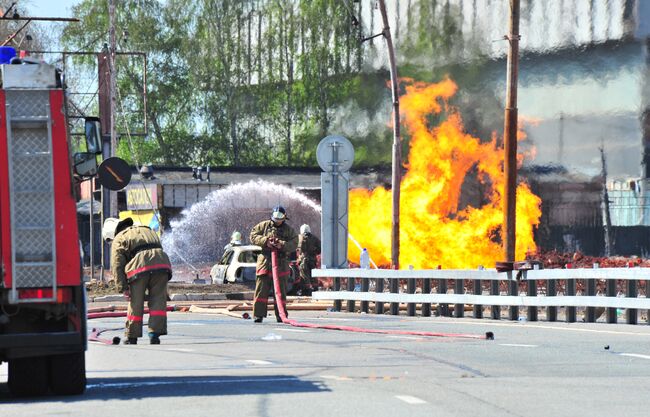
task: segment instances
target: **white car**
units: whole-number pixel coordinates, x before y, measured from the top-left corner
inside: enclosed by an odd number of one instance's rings
[[[255,245],[246,245],[244,246],[236,246],[226,249],[220,261],[212,267],[210,274],[211,278],[213,284],[219,284],[250,281],[255,281],[256,277],[256,263],[258,255],[262,253],[262,248]]]
[[[212,267],[210,274],[212,283],[215,284],[254,282],[256,278],[256,264],[258,256],[262,253],[262,248],[256,245],[245,245],[243,246],[236,246],[226,249],[220,261]],[[287,293],[291,293],[294,289],[296,279],[299,275],[294,261],[290,263],[290,274],[287,280]]]

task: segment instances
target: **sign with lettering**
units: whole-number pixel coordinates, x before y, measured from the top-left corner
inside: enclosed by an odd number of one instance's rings
[[[126,189],[127,210],[150,210],[159,208],[158,195],[158,184],[146,184],[136,183],[128,186]]]

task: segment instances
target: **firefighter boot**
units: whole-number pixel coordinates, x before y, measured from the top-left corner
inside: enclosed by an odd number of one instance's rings
[[[149,333],[150,343],[150,344],[154,345],[155,344],[160,344],[160,341],[159,334],[155,333]]]
[[[137,344],[137,338],[131,337],[129,337],[124,339],[123,344],[128,344],[133,345]]]
[[[258,317],[256,316],[254,320],[255,323],[262,323],[263,319],[262,317]]]

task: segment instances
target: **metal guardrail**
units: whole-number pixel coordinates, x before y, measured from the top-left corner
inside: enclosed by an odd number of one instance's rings
[[[619,309],[625,309],[627,324],[638,324],[638,309],[650,310],[650,299],[639,295],[640,287],[646,294],[650,273],[650,268],[595,268],[591,269],[540,269],[499,272],[494,269],[464,270],[437,270],[337,269],[314,269],[311,274],[315,278],[333,278],[333,291],[319,291],[312,294],[314,300],[334,300],[334,310],[341,310],[341,301],[347,301],[347,311],[356,311],[355,302],[359,300],[361,312],[369,312],[369,302],[375,302],[374,313],[383,314],[384,303],[390,303],[391,314],[399,314],[399,304],[407,304],[407,315],[414,316],[419,303],[422,316],[430,316],[432,304],[437,304],[437,313],[442,316],[452,316],[449,304],[454,304],[453,317],[464,317],[466,305],[473,305],[473,318],[483,318],[483,306],[490,306],[491,318],[500,319],[502,306],[509,306],[509,320],[524,319],[537,322],[539,308],[546,308],[546,320],[558,321],[558,308],[563,307],[566,322],[576,322],[577,307],[585,308],[585,322],[596,322],[597,308],[605,308],[607,323],[617,323]],[[384,292],[384,279],[407,281],[407,292]],[[617,286],[618,280],[625,281],[625,296],[621,297]],[[597,283],[605,281],[605,295],[597,295]],[[578,295],[576,289],[577,281],[582,281],[585,295]],[[546,281],[545,291],[540,295],[538,286],[539,281]],[[341,291],[341,279],[347,279],[347,291]],[[527,307],[526,317],[520,316],[519,307]],[[448,293],[448,282],[453,281],[454,293]],[[415,294],[417,281],[421,281],[421,293]],[[375,291],[369,291],[371,279],[375,281]],[[489,284],[489,295],[484,295],[484,284]],[[502,295],[502,283],[506,285],[507,295]],[[558,294],[557,287],[560,283],[563,287],[562,294]],[[525,295],[521,295],[521,286],[525,286]],[[650,325],[649,313],[646,320]]]

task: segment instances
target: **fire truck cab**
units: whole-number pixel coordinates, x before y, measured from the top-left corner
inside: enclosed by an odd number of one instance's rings
[[[85,291],[81,264],[74,191],[73,166],[80,166],[90,174],[96,167],[95,155],[89,152],[71,157],[66,111],[66,98],[60,74],[53,66],[43,63],[29,64],[19,62],[0,65],[1,85],[0,92],[0,362],[8,362],[8,387],[12,394],[20,396],[42,395],[51,392],[58,395],[82,394],[86,388],[85,353],[87,345]]]

